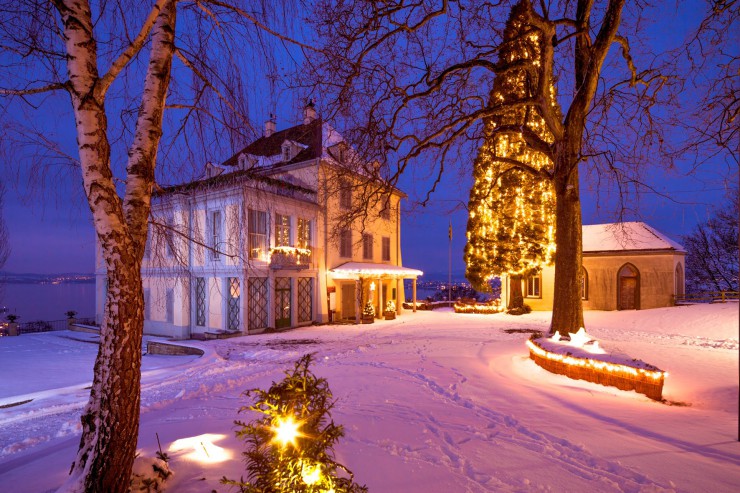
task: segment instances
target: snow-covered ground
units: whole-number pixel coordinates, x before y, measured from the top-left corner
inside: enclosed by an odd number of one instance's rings
[[[140,453],[153,457],[159,440],[170,456],[175,475],[168,483],[168,492],[231,491],[218,483],[222,476],[237,478],[245,474],[240,454],[244,447],[233,434],[238,407],[247,404],[240,392],[253,387],[267,388],[305,352],[317,352],[316,374],[327,378],[337,401],[333,416],[347,431],[336,451],[337,458],[375,493],[539,491],[576,492],[735,491],[740,483],[740,443],[738,439],[738,304],[730,303],[623,312],[586,312],[587,329],[607,351],[622,352],[670,372],[663,393],[668,403],[654,402],[641,395],[569,379],[545,372],[528,359],[525,330],[546,330],[550,314],[543,312],[522,316],[455,314],[449,310],[407,313],[393,321],[378,321],[374,324],[309,327],[284,333],[187,344],[203,348],[204,357],[144,355]],[[0,338],[0,491],[46,492],[63,483],[79,441],[79,414],[86,401],[97,347],[94,335],[66,332]],[[175,440],[197,437],[191,446]]]

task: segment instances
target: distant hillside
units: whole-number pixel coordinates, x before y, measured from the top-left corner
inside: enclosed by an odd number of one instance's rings
[[[8,272],[0,272],[0,283],[7,284],[51,284],[74,283],[91,283],[95,282],[95,278],[94,274],[71,273],[53,274],[14,273]]]

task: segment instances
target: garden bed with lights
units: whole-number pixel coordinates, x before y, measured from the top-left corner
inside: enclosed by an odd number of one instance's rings
[[[503,309],[500,304],[500,300],[497,299],[493,301],[481,303],[474,300],[457,300],[453,306],[455,313],[493,314],[503,312]]]
[[[607,353],[600,348],[597,341],[592,340],[582,328],[577,334],[571,334],[571,341],[560,340],[558,333],[550,338],[534,335],[527,342],[532,360],[539,366],[548,371],[575,379],[583,380],[628,391],[634,391],[645,395],[651,399],[662,401],[662,390],[666,373],[654,366],[639,360]]]

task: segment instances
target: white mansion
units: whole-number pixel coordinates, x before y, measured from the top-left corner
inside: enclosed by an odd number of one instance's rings
[[[400,202],[406,195],[373,179],[366,167],[349,164],[358,160],[353,152],[330,125],[317,117],[312,104],[304,109],[304,123],[278,132],[273,121],[266,122],[264,135],[219,166],[208,164],[203,179],[165,188],[154,194],[149,238],[142,268],[145,303],[145,333],[167,336],[179,339],[216,337],[225,333],[247,333],[341,320],[359,322],[363,306],[370,302],[380,317],[391,299],[399,315],[404,299],[403,278],[415,279],[422,272],[402,267],[400,240]],[[106,274],[103,262],[98,258],[96,276],[96,317],[101,321],[106,293]]]

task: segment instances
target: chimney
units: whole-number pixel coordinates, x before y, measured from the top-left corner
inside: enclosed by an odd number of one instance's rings
[[[305,125],[310,123],[316,119],[316,112],[314,102],[312,98],[305,107],[304,110],[304,117],[303,124]]]
[[[271,113],[269,118],[265,123],[264,137],[268,137],[275,133],[276,129],[275,115]]]

